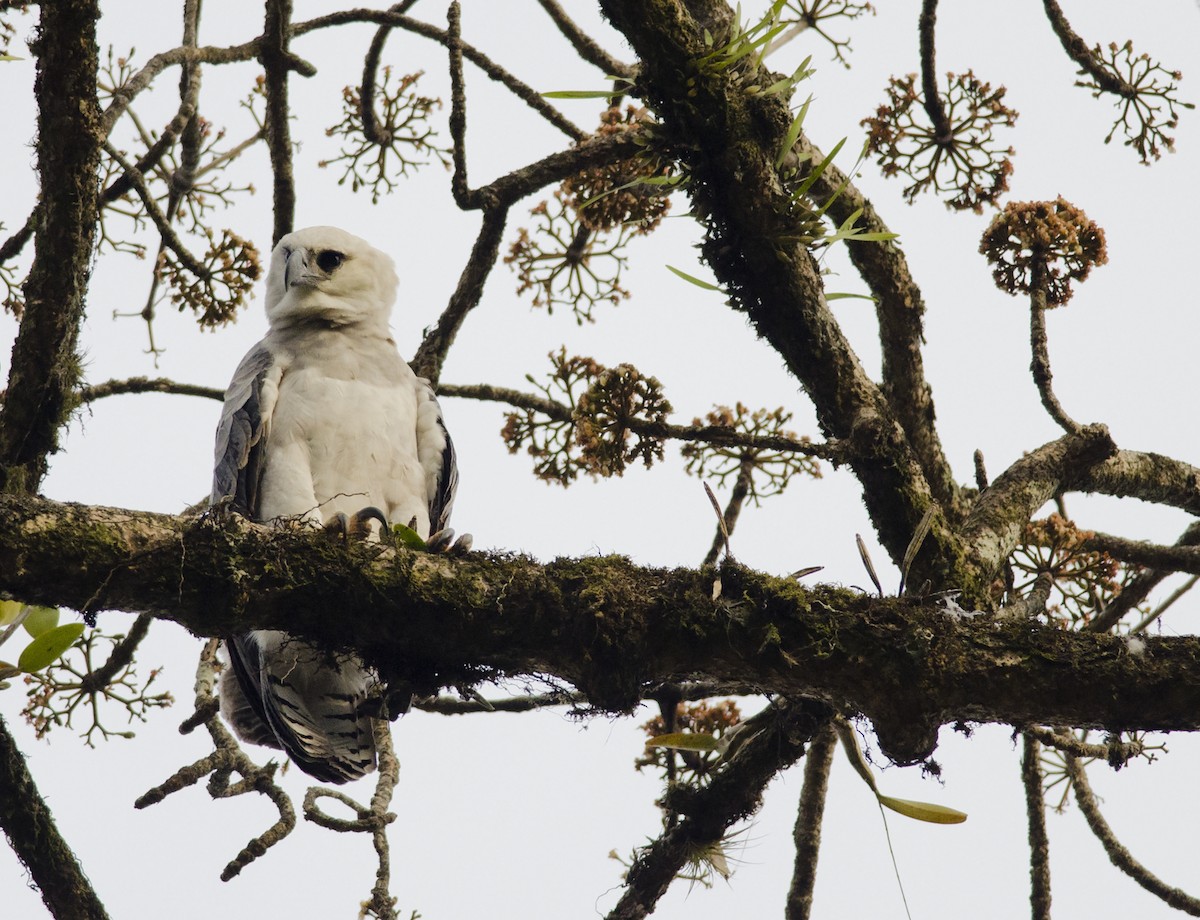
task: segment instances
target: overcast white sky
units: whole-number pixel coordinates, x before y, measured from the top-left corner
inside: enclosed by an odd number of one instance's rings
[[[1106,229],[1110,259],[1048,323],[1056,392],[1075,419],[1107,421],[1120,445],[1200,462],[1193,407],[1197,332],[1192,214],[1200,200],[1200,131],[1195,113],[1184,113],[1175,154],[1146,169],[1119,143],[1103,146],[1113,106],[1073,87],[1074,72],[1035,4],[975,3],[944,4],[939,16],[939,67],[1009,86],[1008,103],[1020,111],[1012,200],[1070,198]],[[575,722],[547,713],[449,718],[412,713],[394,726],[402,769],[392,836],[394,894],[427,919],[588,917],[614,904],[621,868],[607,852],[628,853],[658,830],[657,779],[632,771],[645,718]],[[64,729],[38,743],[20,722],[21,687],[0,693],[0,711],[14,725],[43,793],[114,918],[290,915],[351,918],[372,884],[371,844],[307,825],[228,885],[217,881],[221,866],[272,820],[269,804],[244,798],[213,803],[199,787],[138,813],[132,800],[207,749],[203,737],[175,733],[188,708],[197,643],[173,625],[159,624],[141,655],[144,669],[165,662],[162,681],[181,701],[135,729],[139,737],[90,750]],[[732,401],[795,411],[797,432],[817,434],[797,384],[719,297],[674,278],[663,264],[708,277],[695,260],[696,224],[676,217],[630,250],[629,302],[599,309],[595,326],[578,327],[569,313],[534,311],[501,265],[451,353],[442,380],[521,387],[558,345],[612,365],[626,360],[661,379],[681,421]],[[859,182],[900,238],[928,304],[926,361],[943,439],[960,480],[971,481],[971,452],[982,448],[993,478],[1020,454],[1056,436],[1029,378],[1027,306],[996,291],[976,246],[990,215],[951,214],[932,198],[911,207],[868,165]],[[675,451],[660,467],[565,491],[533,481],[526,457],[508,455],[497,435],[503,419],[497,407],[447,399],[444,411],[459,448],[462,480],[454,523],[484,547],[553,556],[621,552],[649,565],[696,565],[712,540],[712,513],[696,480],[683,477]],[[315,165],[337,151],[323,130],[338,120],[341,86],[356,83],[371,26],[307,36],[294,45],[321,73],[291,82],[296,114],[298,225],[338,224],[394,254],[402,282],[393,328],[406,355],[446,303],[478,226],[478,216],[455,211],[441,167],[429,167],[375,207]],[[981,727],[971,739],[942,732],[943,786],[905,768],[881,772],[884,792],[945,803],[970,812],[968,823],[947,829],[891,818],[891,832],[913,917],[1009,918],[1027,913],[1025,818],[1015,750],[1006,727]],[[216,403],[179,397],[131,396],[99,402],[74,423],[44,489],[54,498],[173,512],[207,494]],[[163,354],[155,368],[141,321],[112,316],[141,309],[149,281],[148,263],[104,254],[97,262],[84,338],[87,381],[146,374],[223,387],[241,355],[266,329],[258,300],[235,327],[204,335],[167,308],[154,327]],[[866,584],[853,540],[861,532],[886,570],[851,478],[829,472],[742,516],[732,546],[743,563],[777,574],[820,563],[829,582]],[[917,1],[879,3],[879,15],[853,23],[853,70],[845,72],[822,43],[803,35],[781,52],[776,68],[787,71],[810,52],[817,67],[808,125],[821,147],[861,145],[860,121],[881,102],[887,75],[917,71]],[[1186,887],[1196,879],[1195,741],[1175,736],[1159,763],[1091,773],[1109,819],[1132,851],[1169,883]],[[904,916],[875,803],[839,757],[830,786],[814,917]],[[747,829],[736,875],[710,892],[677,882],[655,916],[666,918],[780,916],[791,870],[790,835],[801,778],[798,768],[772,783],[763,813]],[[602,88],[602,74],[572,59],[533,0],[465,0],[463,34],[539,91]],[[1130,6],[1115,0],[1062,0],[1067,15],[1087,41],[1125,40],[1184,73],[1184,98],[1199,102],[1200,10],[1188,0]],[[1056,916],[1168,916],[1168,909],[1114,871],[1074,809],[1050,820]],[[563,146],[564,139],[468,67],[470,170],[475,185]],[[31,62],[2,63],[5,96],[0,213],[7,231],[21,225],[33,202]],[[139,63],[179,38],[175,3],[106,2],[102,41]],[[1186,524],[1183,515],[1150,507],[1071,499],[1080,524],[1171,542]],[[270,245],[267,152],[259,147],[238,162],[236,176],[260,188],[214,221]],[[253,128],[235,103],[254,80],[250,65],[206,70],[202,111],[238,140]],[[259,6],[207,0],[201,42],[227,45],[258,35]],[[449,97],[440,49],[396,32],[383,58],[402,73],[424,68],[429,92]],[[44,915],[14,856],[0,851],[0,913],[9,918]],[[835,305],[867,368],[878,367],[872,309],[863,300]],[[159,125],[175,110],[173,71],[137,107],[146,124]],[[1162,627],[1169,635],[1195,631],[1197,602],[1187,599]],[[562,103],[579,125],[595,123],[597,101]],[[6,373],[13,320],[0,316],[0,372]],[[604,45],[626,60],[632,56],[610,29],[598,28]],[[441,24],[445,4],[426,1],[413,14]],[[598,20],[592,2],[564,4],[582,23]],[[339,6],[297,0],[298,20]],[[285,780],[300,802],[305,778],[293,769]],[[861,289],[846,270],[829,288]],[[120,631],[128,618],[109,612],[101,625]],[[510,237],[536,199],[513,212]]]

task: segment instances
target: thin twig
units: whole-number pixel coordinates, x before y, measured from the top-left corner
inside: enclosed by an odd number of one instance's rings
[[[808,920],[811,913],[821,837],[821,828],[830,772],[837,745],[838,735],[832,723],[821,728],[814,736],[805,755],[804,777],[794,831],[796,853],[792,879],[785,908],[785,920]]]
[[[1200,916],[1200,900],[1164,883],[1134,858],[1120,842],[1101,814],[1082,765],[1076,756],[1068,754],[1065,760],[1080,811],[1114,865],[1145,889],[1173,908],[1193,916]]]
[[[249,842],[226,866],[220,876],[223,882],[234,878],[248,865],[288,835],[295,828],[295,811],[287,795],[274,779],[277,766],[274,762],[260,767],[249,758],[222,723],[219,716],[215,688],[219,666],[216,656],[219,640],[210,639],[203,647],[197,668],[195,686],[195,707],[197,713],[211,713],[204,723],[213,742],[214,750],[194,763],[182,767],[161,784],[149,790],[135,801],[135,807],[140,809],[159,803],[169,795],[194,785],[208,775],[207,791],[212,798],[225,798],[256,791],[267,797],[276,807],[279,817],[272,826]],[[231,785],[230,779],[235,772],[242,778]],[[194,722],[194,716],[183,724]]]
[[[634,68],[630,65],[622,62],[610,55],[589,35],[585,32],[569,17],[556,0],[537,0],[561,32],[575,49],[581,59],[601,69],[606,75],[628,77],[633,74]]]
[[[940,144],[949,143],[953,138],[953,130],[947,117],[937,88],[935,29],[938,0],[923,0],[919,23],[920,52],[923,106],[930,119],[934,129],[934,139]]]
[[[1053,392],[1045,320],[1047,301],[1045,282],[1045,265],[1035,260],[1031,288],[1031,371],[1043,405],[1053,420],[1069,434],[1079,434],[1083,428],[1067,414]]]
[[[436,385],[447,354],[468,313],[479,304],[485,282],[495,264],[508,213],[508,207],[485,208],[479,233],[450,300],[433,328],[426,335],[411,362],[415,371]]]
[[[106,141],[103,146],[105,151],[121,168],[141,200],[147,215],[154,224],[163,242],[176,256],[184,267],[198,278],[206,279],[211,277],[211,273],[189,250],[172,227],[168,218],[158,206],[144,176],[138,168],[127,160],[110,142]]]
[[[1145,744],[1140,740],[1120,741],[1118,736],[1113,740],[1102,744],[1090,743],[1082,740],[1074,735],[1038,726],[1028,726],[1023,730],[1026,736],[1056,750],[1077,757],[1100,759],[1116,769],[1126,764],[1135,757],[1142,755],[1146,749]]]
[[[1025,793],[1028,827],[1028,841],[1030,853],[1030,890],[1031,912],[1033,920],[1050,920],[1051,890],[1048,835],[1045,818],[1045,807],[1039,742],[1031,733],[1025,732],[1021,774]]]
[[[81,402],[86,403],[117,395],[147,393],[165,393],[200,397],[223,401],[225,393],[219,389],[197,385],[181,383],[165,378],[134,377],[121,380],[114,379],[92,386],[84,386],[79,390],[78,395]]]
[[[126,635],[114,647],[104,664],[86,675],[81,682],[80,687],[83,692],[95,694],[101,691],[132,661],[135,651],[147,634],[154,618],[151,614],[143,613],[137,616]]]
[[[470,44],[462,43],[462,55],[485,72],[490,78],[504,86],[517,97],[574,140],[581,140],[589,134],[570,121],[544,99],[541,94],[518,79]],[[391,11],[357,9],[340,11],[296,24],[291,31],[292,37],[298,37],[313,31],[354,22],[368,22],[401,28],[448,46],[450,39],[448,32],[431,25]]]

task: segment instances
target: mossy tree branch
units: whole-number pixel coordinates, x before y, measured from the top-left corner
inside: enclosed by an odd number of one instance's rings
[[[601,9],[629,41],[641,60],[636,90],[652,105],[661,120],[665,137],[685,164],[695,211],[707,216],[706,259],[736,308],[745,312],[759,334],[778,352],[813,402],[824,435],[851,442],[849,463],[863,487],[864,499],[882,544],[898,562],[925,512],[936,500],[916,455],[878,386],[868,377],[826,302],[815,259],[798,236],[788,193],[774,165],[792,120],[786,101],[776,94],[750,94],[744,86],[773,78],[744,76],[700,66],[709,49],[704,38],[706,28],[718,45],[727,39],[732,11],[718,0],[602,0]],[[913,570],[914,582],[929,580],[936,588],[952,584],[974,598],[984,593],[943,515],[935,523]]]
[[[722,597],[712,600],[713,570],[639,568],[622,557],[559,559],[544,565],[526,557],[475,553],[461,561],[372,545],[348,545],[305,530],[265,528],[234,517],[190,521],[151,513],[66,504],[30,497],[0,496],[0,591],[26,600],[87,610],[114,609],[151,613],[209,637],[252,628],[279,628],[333,647],[352,646],[389,675],[411,681],[423,692],[487,676],[542,674],[572,683],[601,711],[629,711],[650,688],[664,682],[697,679],[750,686],[771,694],[812,697],[871,719],[887,756],[903,763],[923,759],[934,749],[940,725],[962,721],[1079,725],[1115,730],[1197,730],[1200,721],[1191,690],[1200,680],[1200,638],[1147,637],[1148,655],[1130,655],[1120,637],[1066,632],[1026,620],[954,619],[935,605],[910,599],[876,598],[838,587],[809,587],[733,565],[721,568]],[[353,618],[327,616],[331,606],[354,611]]]

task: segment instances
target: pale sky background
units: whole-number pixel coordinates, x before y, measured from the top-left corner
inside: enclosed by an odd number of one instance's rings
[[[1106,229],[1110,259],[1048,323],[1056,392],[1078,420],[1108,422],[1119,445],[1200,462],[1191,395],[1198,332],[1192,215],[1200,200],[1200,120],[1186,111],[1176,133],[1179,152],[1146,169],[1119,142],[1103,146],[1114,106],[1072,86],[1075,74],[1035,2],[943,4],[938,23],[938,71],[966,71],[1010,88],[1006,101],[1020,112],[1011,200],[1069,198]],[[392,809],[393,894],[428,920],[591,917],[613,906],[622,869],[607,852],[626,854],[659,831],[658,778],[633,771],[649,709],[633,719],[570,721],[560,712],[450,718],[411,713],[393,727],[402,770]],[[197,640],[164,622],[140,652],[143,671],[158,663],[179,704],[93,751],[66,729],[39,743],[20,721],[21,685],[0,693],[0,711],[13,724],[42,792],[114,918],[354,917],[374,878],[372,844],[306,824],[230,884],[217,880],[223,864],[274,820],[269,803],[248,797],[214,803],[199,786],[138,813],[133,799],[209,749],[203,731],[182,738],[175,727],[189,712]],[[596,310],[597,324],[578,328],[568,310],[547,316],[516,295],[513,273],[498,266],[448,360],[442,380],[523,387],[560,345],[612,365],[626,360],[661,380],[681,422],[724,402],[793,409],[797,432],[817,434],[809,405],[778,359],[720,299],[674,278],[665,263],[708,278],[695,260],[696,224],[679,217],[630,249],[629,302]],[[993,479],[1017,456],[1057,436],[1029,377],[1027,305],[995,290],[976,246],[990,215],[952,214],[931,197],[905,206],[900,185],[865,167],[860,183],[902,242],[928,305],[926,362],[945,448],[960,480],[972,480],[971,451],[982,448]],[[498,437],[501,408],[447,399],[444,412],[460,451],[461,483],[454,525],[475,535],[476,546],[554,557],[619,552],[648,565],[696,565],[712,540],[712,513],[697,481],[683,476],[676,448],[654,469],[564,490],[532,480],[528,458],[509,455]],[[393,254],[402,282],[393,328],[406,356],[444,307],[478,228],[478,216],[455,211],[442,168],[428,167],[375,207],[315,165],[338,151],[323,129],[339,120],[340,88],[357,83],[371,25],[310,34],[292,47],[321,70],[314,80],[292,79],[299,226],[338,224]],[[1025,814],[1011,730],[999,725],[941,737],[942,785],[909,768],[880,770],[885,793],[950,804],[971,814],[960,827],[934,827],[891,816],[891,833],[913,917],[1009,918],[1028,914]],[[146,395],[101,400],[74,422],[43,490],[56,499],[174,512],[208,493],[216,402]],[[154,330],[164,352],[155,368],[141,321],[112,316],[141,309],[149,281],[149,263],[105,253],[97,261],[83,341],[88,382],[143,374],[220,387],[266,325],[257,299],[236,326],[206,335],[165,307]],[[853,534],[864,534],[887,586],[897,581],[872,533],[853,479],[827,470],[822,482],[798,481],[781,497],[744,512],[732,544],[741,562],[775,574],[823,563],[823,581],[866,585]],[[1108,819],[1134,854],[1169,884],[1195,887],[1198,811],[1193,790],[1200,743],[1175,735],[1158,763],[1090,771]],[[800,36],[773,63],[784,71],[813,54],[809,133],[826,150],[844,136],[853,151],[890,75],[917,71],[917,2],[881,2],[878,15],[851,24],[853,69],[847,73],[815,36]],[[839,754],[827,804],[814,917],[904,917],[875,802]],[[802,777],[799,766],[772,782],[764,809],[743,833],[736,875],[709,891],[678,881],[656,911],[657,918],[780,917],[791,873],[791,830]],[[539,91],[604,88],[602,75],[572,57],[533,0],[465,0],[463,34]],[[1191,0],[1139,3],[1062,0],[1066,14],[1088,42],[1125,41],[1184,73],[1183,98],[1200,102],[1200,11]],[[1111,866],[1075,808],[1049,817],[1055,916],[1175,916]],[[469,158],[474,185],[564,146],[564,139],[467,65]],[[32,62],[5,63],[0,208],[7,233],[22,223],[34,199]],[[140,63],[179,39],[176,3],[106,2],[101,41]],[[1170,543],[1187,524],[1184,515],[1159,508],[1075,497],[1068,504],[1082,525]],[[212,221],[270,245],[268,154],[261,145],[238,161],[232,177],[261,189]],[[238,141],[253,128],[237,105],[255,76],[251,64],[205,69],[202,111]],[[201,42],[230,45],[258,34],[261,5],[206,0]],[[449,98],[441,49],[395,32],[383,57],[401,73],[425,69],[424,91]],[[45,916],[12,852],[0,848],[0,914],[9,919]],[[834,306],[867,368],[878,369],[873,313],[866,301],[842,300]],[[168,71],[136,107],[147,124],[160,126],[176,107],[177,72]],[[1198,600],[1188,597],[1165,620],[1164,634],[1194,633]],[[594,125],[600,104],[578,100],[561,106],[580,126]],[[13,320],[0,316],[0,371],[6,375]],[[598,21],[594,3],[570,0],[564,6],[584,24]],[[426,0],[413,14],[441,25],[445,4]],[[296,2],[297,20],[338,8],[334,3]],[[284,780],[299,809],[306,778],[293,768]],[[601,43],[627,61],[633,55],[601,24]],[[522,226],[535,198],[513,210],[507,240]],[[829,290],[862,290],[844,268]],[[107,612],[100,625],[122,631],[129,618]],[[347,791],[369,799],[368,780]]]

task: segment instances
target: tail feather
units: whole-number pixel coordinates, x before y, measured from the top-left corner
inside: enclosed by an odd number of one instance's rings
[[[255,631],[226,641],[241,691],[261,726],[302,770],[320,781],[340,784],[361,777],[375,768],[375,749],[370,699],[376,694],[377,678],[356,656],[335,656],[278,631]],[[258,743],[251,726],[248,732],[231,720],[240,737]]]

